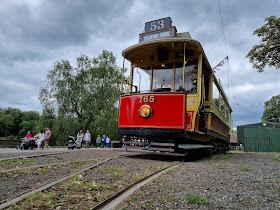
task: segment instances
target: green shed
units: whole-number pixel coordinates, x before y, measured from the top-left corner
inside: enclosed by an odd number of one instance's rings
[[[245,152],[280,152],[280,124],[278,123],[265,122],[261,122],[259,123],[249,124],[245,125],[237,126],[238,135],[237,136],[237,141],[238,145],[242,144]]]

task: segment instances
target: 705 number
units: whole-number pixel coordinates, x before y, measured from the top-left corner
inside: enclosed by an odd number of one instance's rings
[[[138,99],[139,99],[139,103],[143,103],[144,101],[144,103],[151,102],[151,103],[155,101],[155,100],[154,96],[139,96]]]

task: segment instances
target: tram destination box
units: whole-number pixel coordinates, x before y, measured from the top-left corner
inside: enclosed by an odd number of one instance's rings
[[[175,37],[177,31],[175,26],[172,26],[172,21],[170,17],[166,17],[168,18],[157,19],[159,20],[150,21],[145,23],[145,32],[140,34],[139,35],[139,42],[142,42],[157,39],[166,38]]]

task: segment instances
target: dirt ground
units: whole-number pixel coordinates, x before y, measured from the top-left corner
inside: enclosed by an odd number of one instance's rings
[[[181,164],[176,170],[171,171],[160,178],[151,182],[143,187],[119,206],[118,209],[280,209],[280,154],[235,153],[230,154],[221,155]]]

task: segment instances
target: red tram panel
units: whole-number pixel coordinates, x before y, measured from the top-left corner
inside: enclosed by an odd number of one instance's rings
[[[163,94],[157,93],[153,93],[151,94],[141,94],[125,96],[120,97],[119,111],[118,122],[118,128],[146,128],[169,129],[180,129],[184,130],[186,127],[186,95],[178,93],[167,93]],[[144,118],[139,115],[139,111],[140,107],[145,104],[150,106],[152,110],[152,114],[149,118]]]

